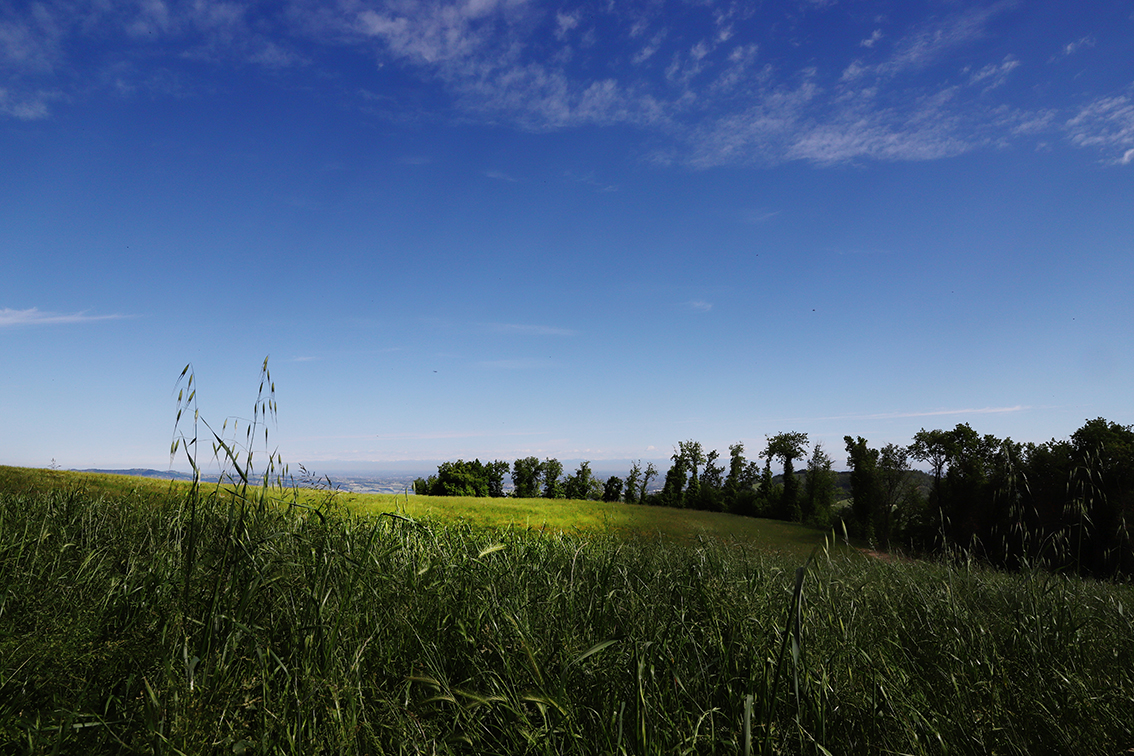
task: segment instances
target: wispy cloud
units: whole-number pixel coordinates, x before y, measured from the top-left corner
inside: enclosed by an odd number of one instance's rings
[[[987,25],[993,18],[1017,5],[1014,0],[1002,0],[987,6],[969,8],[951,16],[927,22],[903,37],[895,44],[893,55],[875,69],[876,73],[891,76],[914,69],[920,69],[935,63],[951,51],[974,42],[987,34]]]
[[[1060,52],[1060,57],[1066,57],[1074,54],[1085,48],[1095,47],[1096,42],[1094,37],[1087,35],[1064,45]]]
[[[0,310],[0,327],[82,323],[127,318],[131,316],[117,314],[107,315],[90,315],[84,312],[66,314],[62,313],[44,312],[34,308],[19,310],[5,308]]]
[[[686,306],[695,311],[700,312],[708,312],[713,308],[713,304],[709,302],[701,300],[694,300],[686,303]]]
[[[618,191],[618,186],[604,182],[598,180],[593,173],[580,176],[568,171],[565,175],[568,180],[590,187],[596,191],[602,193],[614,192]]]
[[[481,361],[475,364],[482,368],[492,370],[521,370],[544,369],[552,366],[552,361],[529,358],[520,358],[518,359],[508,359]]]
[[[1126,95],[1096,99],[1085,106],[1072,118],[1067,122],[1065,127],[1073,143],[1079,146],[1101,148],[1112,155],[1111,162],[1127,165],[1131,160],[1131,151],[1134,147],[1134,99]]]
[[[322,437],[326,439],[349,438],[375,438],[381,440],[430,440],[476,438],[506,436],[521,436],[546,435],[548,431],[492,431],[491,433],[483,431],[439,430],[433,431],[408,433],[380,434],[376,436],[354,436],[344,437],[340,436]]]
[[[31,92],[18,95],[10,93],[7,89],[0,87],[0,115],[4,115],[27,121],[45,118],[49,115],[48,101],[55,98],[53,94],[41,92]]]
[[[1028,410],[1030,406],[1017,405],[1010,407],[996,407],[957,409],[946,409],[925,411],[899,412],[853,415],[845,415],[817,418],[817,420],[876,420],[927,417],[946,416],[975,415],[1000,414],[1018,412]]]
[[[1096,101],[1076,115],[1049,106],[1029,113],[1011,104],[1008,84],[1024,64],[1014,55],[981,58],[997,18],[1028,9],[1016,0],[1003,0],[936,15],[903,28],[885,21],[863,38],[863,29],[849,31],[843,53],[775,58],[774,45],[764,44],[758,26],[768,19],[734,8],[695,4],[676,17],[663,7],[616,4],[553,8],[521,0],[387,0],[325,4],[296,0],[283,9],[237,0],[115,2],[44,0],[0,15],[0,75],[9,74],[0,90],[0,116],[28,120],[48,117],[55,103],[88,96],[100,86],[121,96],[153,88],[157,59],[163,72],[185,59],[329,73],[339,57],[326,51],[359,48],[383,65],[411,69],[424,85],[442,89],[455,118],[479,120],[539,131],[585,126],[632,126],[651,135],[648,158],[700,168],[727,165],[770,165],[797,160],[826,165],[856,160],[932,160],[1035,136],[1064,122],[1070,142],[1110,153],[1112,162],[1123,162],[1129,148],[1129,117],[1121,111],[1125,96]],[[405,118],[399,98],[344,88],[343,96],[357,98],[359,109]],[[1063,45],[1063,57],[1097,44],[1086,35]],[[78,67],[79,49],[103,67],[88,71]],[[512,180],[495,169],[489,178]]]
[[[881,29],[875,29],[869,38],[864,39],[860,41],[860,47],[873,48],[882,38],[884,36]]]
[[[763,208],[758,208],[742,212],[741,217],[742,222],[749,224],[757,225],[765,223],[780,215],[782,211]]]
[[[499,170],[488,170],[483,174],[488,178],[495,180],[500,180],[502,181],[515,183],[519,181]]]
[[[985,93],[1002,85],[1006,82],[1008,75],[1020,65],[1019,60],[1008,54],[1000,63],[987,65],[976,71],[970,72],[969,83],[980,85]]]

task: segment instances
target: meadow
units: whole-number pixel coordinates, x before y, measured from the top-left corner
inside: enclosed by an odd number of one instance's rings
[[[695,753],[1123,754],[1134,747],[1134,586],[1051,573],[1038,566],[1015,573],[989,570],[958,554],[948,562],[872,559],[820,532],[788,524],[663,508],[579,502],[363,496],[236,485],[195,488],[170,482],[0,467],[0,753],[383,753],[616,754]]]

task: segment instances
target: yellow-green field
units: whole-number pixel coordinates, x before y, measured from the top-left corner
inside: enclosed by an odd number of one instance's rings
[[[511,528],[581,533],[615,532],[621,534],[685,541],[705,537],[745,544],[769,550],[806,555],[816,545],[831,540],[829,534],[793,523],[702,511],[596,501],[425,496],[340,494],[342,502],[353,511],[366,514],[399,513],[414,518],[466,523],[474,527]]]
[[[676,541],[689,541],[704,537],[805,557],[818,543],[840,541],[829,534],[794,523],[702,511],[595,501],[464,497],[441,497],[392,494],[362,494],[309,489],[271,489],[273,500],[317,507],[331,501],[361,515],[378,516],[389,513],[425,520],[466,524],[475,528],[540,530],[580,534],[611,532],[625,536],[654,537]],[[0,490],[44,490],[65,487],[112,495],[137,493],[164,497],[172,491],[187,491],[189,483],[130,476],[6,467],[0,466]],[[202,484],[206,491],[217,484]]]

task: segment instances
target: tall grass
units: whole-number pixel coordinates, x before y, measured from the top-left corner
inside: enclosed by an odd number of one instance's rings
[[[685,544],[620,536],[490,531],[389,517],[362,518],[325,501],[320,516],[285,506],[248,507],[242,514],[225,495],[203,496],[197,514],[197,558],[184,591],[188,515],[184,500],[138,495],[118,499],[57,491],[43,495],[0,493],[0,750],[7,752],[282,753],[741,753],[867,753],[1120,753],[1133,745],[1134,593],[1130,587],[1035,573],[1011,575],[976,568],[819,555],[806,571],[782,556],[708,540]]]

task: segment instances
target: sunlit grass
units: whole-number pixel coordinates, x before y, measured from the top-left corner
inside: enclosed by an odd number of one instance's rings
[[[386,494],[366,495],[345,494],[342,499],[344,504],[359,514],[403,513],[409,516],[445,522],[461,522],[477,527],[502,528],[581,533],[610,533],[684,541],[705,537],[744,544],[763,549],[788,553],[802,558],[831,535],[798,524],[703,511],[596,501],[503,498],[411,496]]]
[[[694,510],[592,501],[567,500],[421,496],[402,494],[364,494],[339,491],[333,493],[335,502],[359,514],[372,517],[388,513],[436,522],[463,523],[476,528],[515,529],[575,533],[606,533],[687,541],[703,537],[738,543],[804,558],[816,546],[830,540],[833,548],[839,548],[843,541],[823,532],[794,523]],[[0,466],[0,488],[17,491],[40,491],[69,488],[117,496],[137,494],[147,496],[186,495],[191,484],[181,481],[164,481],[132,476],[69,472]],[[329,491],[307,488],[290,488],[274,493],[275,500],[284,504],[296,501],[309,507],[327,499]],[[207,490],[216,484],[201,484]]]

